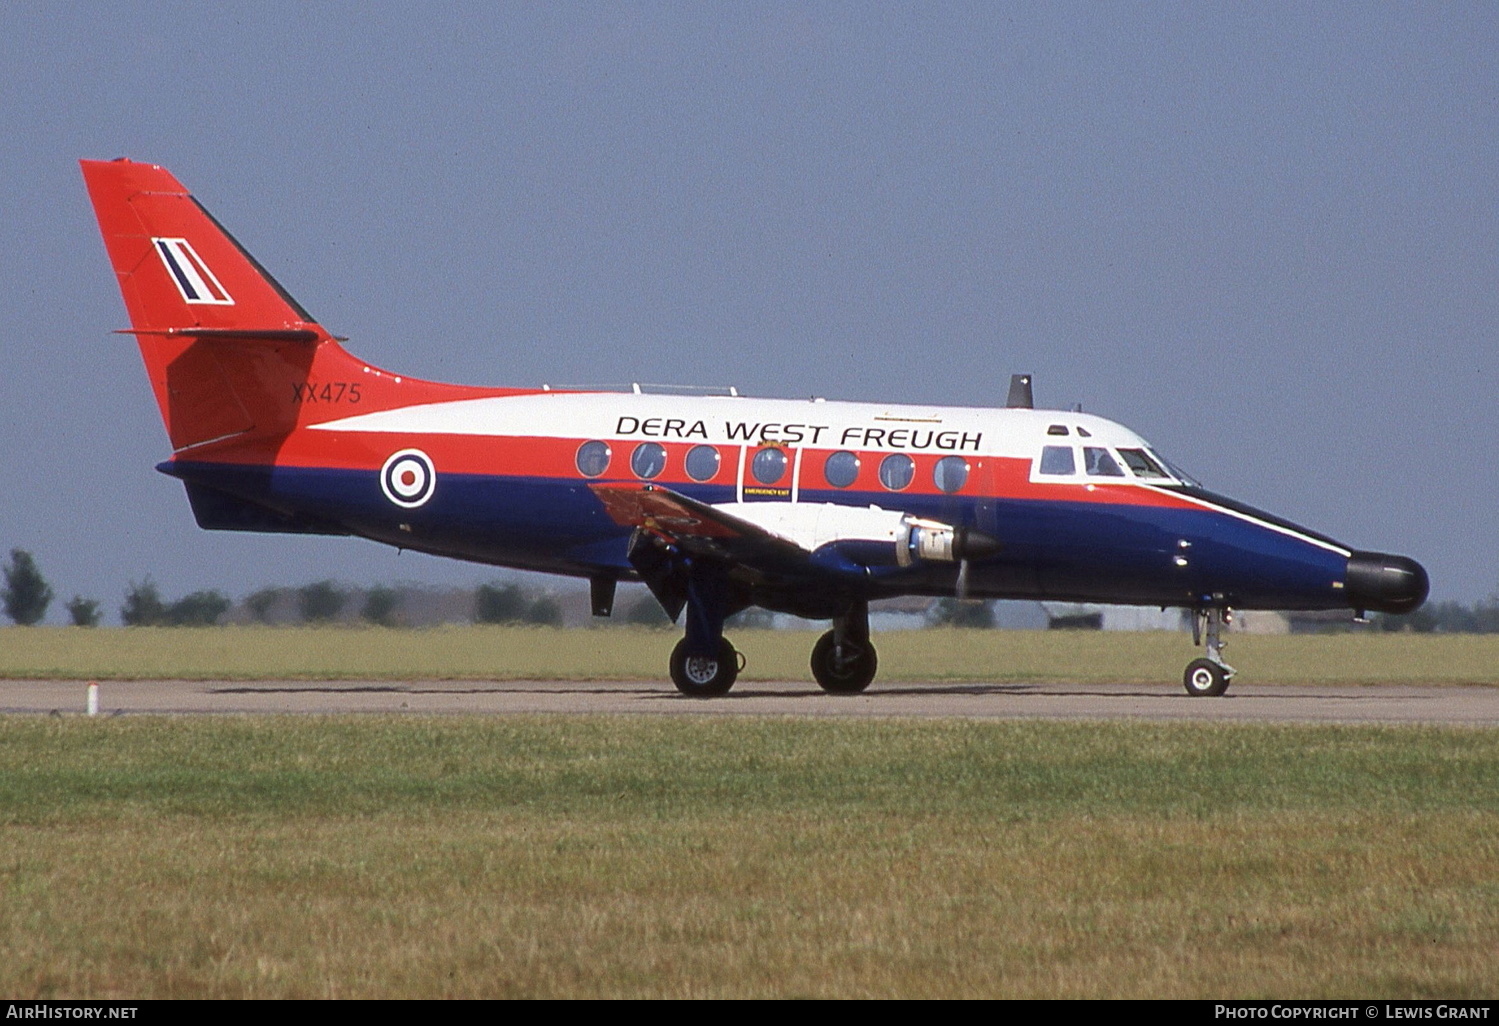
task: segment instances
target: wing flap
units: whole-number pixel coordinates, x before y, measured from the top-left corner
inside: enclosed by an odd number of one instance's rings
[[[634,485],[592,484],[590,488],[601,500],[610,516],[617,524],[642,529],[669,540],[691,538],[770,541],[794,549],[798,547],[754,524],[668,489],[649,484]]]
[[[814,565],[809,550],[785,537],[749,521],[659,485],[645,484],[599,484],[589,485],[616,524],[635,528],[640,539],[650,539],[656,548],[674,546],[693,556],[711,558],[756,576],[793,577],[822,577],[822,571]],[[638,544],[633,551],[644,551]]]

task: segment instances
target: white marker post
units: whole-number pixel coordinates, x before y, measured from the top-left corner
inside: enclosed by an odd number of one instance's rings
[[[89,681],[87,688],[86,713],[91,717],[99,715],[99,687],[97,682]]]

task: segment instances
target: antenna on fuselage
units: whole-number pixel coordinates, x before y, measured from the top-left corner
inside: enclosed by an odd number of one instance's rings
[[[1034,402],[1032,388],[1032,376],[1028,374],[1012,374],[1006,407],[1013,408],[1034,409]]]

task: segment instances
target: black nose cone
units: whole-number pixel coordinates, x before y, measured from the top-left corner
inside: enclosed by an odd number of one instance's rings
[[[1345,593],[1349,605],[1354,609],[1399,614],[1412,612],[1424,602],[1429,592],[1429,578],[1423,567],[1412,559],[1396,555],[1368,552],[1354,552],[1348,560]]]

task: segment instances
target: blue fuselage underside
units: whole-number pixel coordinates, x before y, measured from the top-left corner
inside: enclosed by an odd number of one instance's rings
[[[1299,609],[1348,608],[1342,594],[1348,555],[1285,522],[1217,508],[913,494],[899,496],[902,511],[953,525],[976,528],[1001,541],[1001,553],[970,567],[969,593],[975,597],[1190,606],[1228,603],[1240,608]],[[444,474],[429,501],[414,510],[396,507],[384,496],[375,472],[174,461],[159,468],[215,500],[193,503],[201,526],[212,529],[307,531],[354,534],[400,547],[488,564],[581,576],[632,576],[626,553],[632,529],[615,524],[584,480]],[[924,562],[892,574],[873,576],[858,589],[870,598],[899,594],[951,595],[958,568],[951,562]],[[889,504],[890,494],[802,489],[799,502],[859,506]],[[680,492],[707,504],[735,501],[733,487],[673,484]],[[809,564],[806,585],[815,586],[818,574]]]

